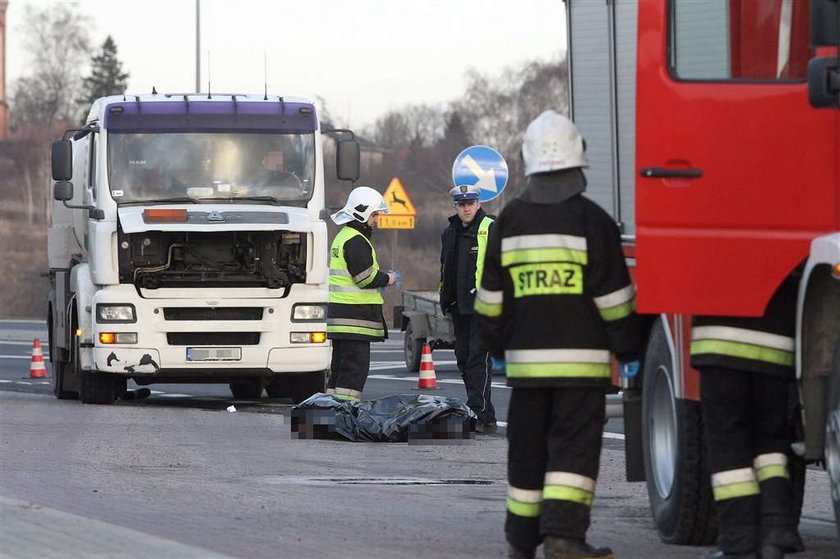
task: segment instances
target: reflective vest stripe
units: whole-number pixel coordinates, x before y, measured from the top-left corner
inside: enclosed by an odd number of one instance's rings
[[[375,278],[377,270],[377,266],[372,266],[367,269],[354,276],[353,275],[353,279],[359,287],[363,287],[369,283]]]
[[[505,358],[508,363],[530,363],[561,362],[610,363],[610,354],[609,350],[592,349],[512,349],[505,351]]]
[[[501,252],[523,249],[548,248],[564,248],[585,253],[587,250],[587,241],[586,237],[569,235],[555,234],[534,234],[530,235],[522,235],[503,238],[501,242]]]
[[[503,291],[492,291],[480,288],[476,296],[475,305],[475,311],[480,314],[491,317],[496,317],[502,315],[502,303],[504,294]]]
[[[327,324],[327,333],[335,333],[356,334],[369,337],[377,337],[379,338],[384,337],[384,328],[378,328],[378,329],[359,327],[347,326],[331,325]]]
[[[501,254],[501,262],[502,266],[510,266],[518,264],[561,261],[577,263],[583,265],[587,265],[587,253],[563,248],[540,248],[538,249],[524,249],[505,251],[503,250]]]
[[[490,225],[493,223],[493,219],[488,216],[485,216],[479,225],[477,236],[477,244],[478,248],[477,255],[475,279],[475,286],[476,288],[480,287],[482,274],[483,274],[484,262],[489,234]]]
[[[613,292],[593,299],[603,320],[609,322],[621,319],[631,314],[635,309],[635,287],[631,284]]]
[[[541,378],[562,377],[609,378],[611,374],[611,368],[609,364],[580,363],[514,363],[506,362],[506,376],[512,378]]]
[[[545,500],[561,500],[579,503],[591,507],[593,500],[593,493],[576,487],[560,486],[547,486],[544,487],[543,496]]]
[[[338,233],[332,244],[331,251],[329,283],[329,302],[345,304],[383,304],[382,294],[376,289],[361,289],[375,279],[378,268],[375,250],[366,237],[354,228],[345,226]],[[360,282],[355,281],[347,269],[347,265],[344,255],[344,246],[348,241],[356,236],[360,236],[370,245],[373,265],[363,272],[358,273],[356,277],[366,274]]]
[[[795,356],[793,352],[729,341],[717,340],[700,340],[691,342],[690,351],[691,355],[710,354],[716,354],[771,363],[779,365],[793,367],[795,360]]]

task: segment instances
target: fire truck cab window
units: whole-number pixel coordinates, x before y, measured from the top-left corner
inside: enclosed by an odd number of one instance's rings
[[[809,19],[808,2],[796,0],[672,0],[671,7],[670,59],[671,71],[676,78],[686,80],[728,80],[793,81],[805,79],[811,51],[809,45]]]

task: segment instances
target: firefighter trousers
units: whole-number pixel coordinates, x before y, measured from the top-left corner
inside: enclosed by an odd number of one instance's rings
[[[793,494],[787,465],[792,435],[788,403],[792,381],[783,377],[718,367],[701,367],[701,407],[704,420],[704,433],[713,492],[719,523],[718,547],[726,553],[743,554],[757,551],[761,545],[771,544],[792,552],[799,541],[793,509]]]
[[[543,388],[513,388],[508,412],[508,493],[505,531],[508,542],[517,548],[532,549],[539,545],[545,536],[584,539],[590,523],[590,514],[599,466],[605,411],[605,388]]]
[[[366,341],[341,339],[332,339],[332,355],[329,379],[327,383],[327,393],[341,399],[360,400],[369,371],[370,363],[370,342]]]
[[[495,409],[491,401],[491,373],[489,363],[489,355],[483,348],[473,314],[463,314],[453,311],[452,315],[455,334],[455,353],[458,367],[461,373],[467,394],[467,405],[476,415],[479,421],[483,423],[496,423]]]

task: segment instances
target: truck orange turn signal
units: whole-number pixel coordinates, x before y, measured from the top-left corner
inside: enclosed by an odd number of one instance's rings
[[[143,211],[143,218],[145,223],[187,223],[187,209],[172,209],[150,208]]]
[[[839,262],[834,265],[833,269],[833,273],[836,278],[840,279],[840,262]]]
[[[115,334],[113,333],[103,332],[99,334],[99,342],[102,344],[113,344],[115,341]]]

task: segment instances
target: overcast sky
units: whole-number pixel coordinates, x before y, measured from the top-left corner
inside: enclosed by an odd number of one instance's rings
[[[360,128],[390,110],[409,104],[445,102],[459,97],[465,89],[464,73],[468,68],[495,75],[505,67],[532,60],[550,60],[565,51],[564,4],[560,0],[201,0],[202,91],[207,91],[208,69],[213,92],[263,92],[264,83],[264,52],[267,58],[268,93],[309,96],[320,95],[337,121]],[[187,92],[195,89],[195,0],[78,0],[78,9],[92,19],[91,37],[98,50],[108,33],[114,37],[124,69],[130,73],[128,93],[148,93],[154,84],[159,92]],[[28,56],[23,47],[22,27],[25,6],[55,6],[60,0],[11,0],[7,12],[7,87],[25,71]]]

